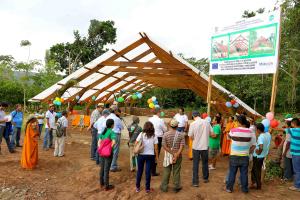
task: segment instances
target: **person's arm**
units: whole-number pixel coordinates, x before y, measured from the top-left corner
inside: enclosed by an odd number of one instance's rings
[[[165,140],[165,136],[163,136],[162,143],[163,149],[169,153],[173,155],[173,153],[171,149],[171,148],[168,147]]]
[[[194,140],[194,135],[193,126],[192,123],[189,129],[188,135],[191,140]]]
[[[286,155],[288,151],[290,148],[290,142],[287,142],[286,145],[286,147],[283,153],[283,157],[286,157]]]
[[[156,161],[158,161],[158,145],[156,144],[154,144],[154,149],[155,153]]]
[[[262,153],[263,149],[263,144],[260,144],[259,147],[260,148],[255,150],[255,151],[257,155],[260,155]],[[250,152],[251,152],[251,151],[250,150]]]
[[[173,163],[176,163],[177,160],[182,153],[184,147],[185,146],[181,144],[179,149],[174,155],[173,159]]]

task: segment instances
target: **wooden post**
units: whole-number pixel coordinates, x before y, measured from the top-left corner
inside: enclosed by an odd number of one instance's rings
[[[208,84],[207,99],[207,114],[210,115],[211,107],[211,101],[212,85],[212,75],[209,75],[208,80]]]
[[[275,112],[275,107],[277,91],[278,83],[279,68],[280,56],[280,50],[281,34],[281,24],[282,14],[282,10],[280,6],[280,15],[279,32],[278,49],[278,55],[277,62],[276,71],[273,76],[272,90],[270,106],[270,112],[276,113]]]

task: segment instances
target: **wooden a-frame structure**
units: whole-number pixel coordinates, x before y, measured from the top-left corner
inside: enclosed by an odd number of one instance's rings
[[[92,97],[96,98],[94,103],[103,102],[112,102],[114,99],[114,94],[122,90],[134,90],[143,93],[152,88],[158,87],[165,88],[176,88],[189,89],[205,99],[207,95],[208,80],[208,76],[200,71],[180,57],[159,45],[151,39],[144,33],[140,33],[140,38],[124,48],[119,50],[113,49],[92,61],[44,91],[32,98],[30,101],[46,102],[52,99],[57,95],[57,91],[68,84],[68,81],[75,80],[76,84],[69,87],[62,96],[66,102],[73,101],[76,96],[80,97],[80,101],[91,102]],[[235,99],[240,104],[240,108],[252,115],[260,116],[261,115],[250,107],[230,92],[217,83],[213,81],[212,86],[211,101],[214,108],[217,112],[226,113],[230,113],[230,110],[225,106],[225,102],[231,99]],[[124,94],[124,98],[128,98],[128,94]]]

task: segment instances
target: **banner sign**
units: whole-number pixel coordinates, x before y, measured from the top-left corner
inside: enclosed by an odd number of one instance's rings
[[[279,42],[280,10],[278,10],[273,12],[255,17],[243,20],[229,26],[220,28],[216,28],[216,33],[211,38],[210,75],[222,75],[245,74],[266,74],[275,73],[277,69],[278,57]]]

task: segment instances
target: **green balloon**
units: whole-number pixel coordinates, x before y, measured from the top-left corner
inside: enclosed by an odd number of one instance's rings
[[[117,101],[120,103],[124,102],[124,98],[122,97],[118,97]]]
[[[134,94],[135,95],[133,95],[130,97],[134,100],[138,99],[138,96]]]
[[[160,114],[161,117],[164,117],[165,115],[164,111],[163,113],[162,111]]]

